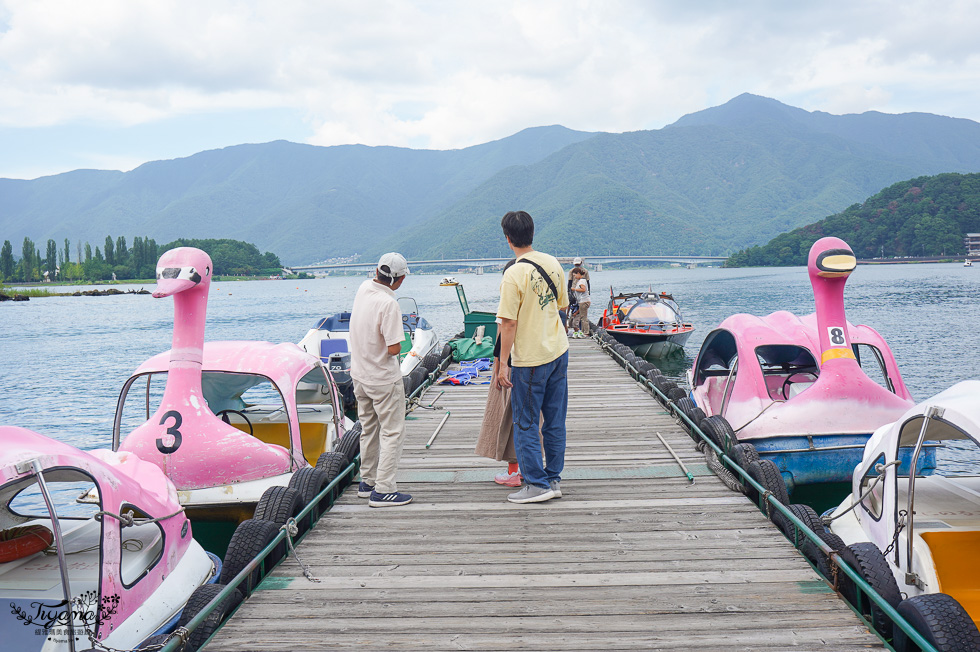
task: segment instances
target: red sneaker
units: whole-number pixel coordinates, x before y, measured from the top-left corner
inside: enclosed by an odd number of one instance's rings
[[[520,487],[523,483],[522,475],[518,472],[508,474],[504,473],[498,474],[494,477],[494,481],[498,484],[509,487]]]

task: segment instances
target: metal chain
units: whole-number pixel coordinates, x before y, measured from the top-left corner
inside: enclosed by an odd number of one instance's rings
[[[899,510],[898,520],[893,538],[890,544],[883,552],[883,556],[887,557],[894,548],[897,543],[900,533],[904,528],[906,524],[907,510]]]
[[[148,645],[143,647],[122,649],[108,646],[97,640],[93,632],[86,627],[84,631],[88,637],[93,649],[102,652],[139,652],[153,652],[160,650],[175,638],[179,638],[179,643],[175,650],[179,652],[185,649],[191,634],[185,627],[177,627],[161,642]]]

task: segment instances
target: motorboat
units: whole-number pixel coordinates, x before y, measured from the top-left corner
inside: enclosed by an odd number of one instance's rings
[[[646,358],[659,358],[681,351],[694,330],[691,324],[684,321],[677,304],[671,295],[664,292],[623,293],[615,294],[610,286],[610,300],[601,317],[599,325],[621,344],[631,347],[636,355]]]
[[[880,579],[869,582],[883,594],[893,596],[893,606],[911,622],[932,624],[922,634],[935,645],[939,637],[967,642],[964,646],[952,648],[937,645],[937,649],[980,649],[980,564],[976,561],[980,543],[980,448],[980,380],[963,381],[912,407],[894,421],[877,429],[864,447],[862,458],[853,470],[850,495],[830,514],[830,528],[849,548],[865,556],[861,565],[873,570],[886,569],[886,573],[867,573]],[[945,475],[933,472],[908,474],[909,465],[898,456],[898,451],[911,447],[913,460],[925,456],[935,442],[950,442],[962,452],[956,458],[973,462],[956,462]],[[896,630],[897,650],[906,649],[904,634]]]
[[[324,363],[295,344],[244,341],[204,342],[205,314],[212,267],[207,253],[190,247],[167,251],[158,262],[156,298],[173,296],[175,309],[173,347],[141,364],[121,388],[113,429],[113,450],[132,453],[161,469],[176,486],[179,501],[196,524],[210,522],[230,523],[231,528],[251,516],[263,493],[272,486],[290,485],[298,471],[316,465],[321,455],[337,447],[345,434],[353,430],[351,421],[345,418],[338,387]]]
[[[221,560],[205,551],[192,536],[191,524],[181,505],[174,486],[157,466],[131,453],[105,450],[84,451],[20,427],[0,427],[0,579],[0,596],[5,606],[0,617],[0,635],[5,650],[55,652],[96,649],[132,650],[152,637],[173,631],[188,601],[219,576]]]
[[[731,444],[751,443],[763,459],[769,459],[777,466],[791,493],[797,486],[839,483],[836,491],[845,488],[872,432],[904,413],[913,403],[888,344],[871,326],[850,324],[845,315],[843,293],[845,283],[856,266],[856,259],[847,243],[837,238],[821,238],[811,248],[807,265],[815,302],[815,313],[801,317],[781,310],[762,317],[746,314],[731,315],[707,335],[688,375],[692,400],[708,416],[721,416],[731,428]],[[933,450],[919,456],[920,469],[927,470],[936,467]]]
[[[401,314],[404,334],[399,355],[402,376],[407,379],[418,368],[425,367],[424,362],[427,357],[439,355],[439,339],[431,324],[420,315],[416,301],[409,297],[401,297],[397,300]],[[318,357],[332,369],[349,369],[350,363],[349,334],[351,314],[348,310],[318,320],[314,327],[308,331],[299,343],[300,347],[307,352]]]
[[[972,261],[970,259],[966,259],[963,265],[965,267],[972,267],[973,265]]]
[[[455,277],[447,276],[449,277],[444,277],[440,283],[440,286],[456,286],[460,284]]]

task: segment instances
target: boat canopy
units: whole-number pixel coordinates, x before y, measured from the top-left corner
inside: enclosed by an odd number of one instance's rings
[[[727,318],[706,337],[695,364],[694,385],[701,385],[707,376],[727,374],[736,359],[744,367],[748,360],[756,359],[764,374],[769,368],[817,374],[819,365],[814,352],[820,352],[820,346],[815,313],[799,317],[787,311],[778,311],[763,317],[747,314],[736,314]],[[855,325],[847,321],[848,335],[859,364],[866,366],[861,356],[874,355],[890,391],[903,398],[912,398],[905,386],[890,348],[877,331],[867,325]]]
[[[202,370],[202,391],[211,410],[215,413],[225,410],[242,410],[245,405],[241,397],[249,389],[270,380],[280,389],[287,404],[296,404],[296,389],[299,383],[329,387],[329,381],[323,366],[317,358],[305,352],[297,344],[247,341],[219,341],[204,343]],[[149,374],[166,373],[169,368],[171,351],[165,351],[149,359],[139,366],[130,378]],[[329,390],[324,390],[322,394],[329,394]]]
[[[306,352],[294,343],[278,343],[251,341],[218,341],[204,343],[202,371],[214,371],[265,376],[272,379],[281,386],[293,386],[300,381],[312,382],[305,378],[312,371],[318,372],[321,367],[319,360]],[[133,376],[154,373],[168,372],[170,365],[171,350],[153,356],[144,362],[133,372]]]
[[[11,513],[7,506],[13,497],[34,482],[34,471],[30,462],[37,459],[47,482],[78,482],[81,473],[95,484],[104,509],[120,514],[124,504],[132,504],[152,516],[161,516],[181,510],[174,486],[157,466],[142,460],[134,454],[101,449],[86,452],[26,429],[17,427],[0,427],[0,438],[4,443],[0,455],[0,528],[9,528],[31,519]]]
[[[914,446],[917,441],[926,412],[933,407],[939,408],[942,413],[930,418],[930,423],[926,435],[926,440],[959,440],[970,439],[980,444],[980,381],[976,380],[963,381],[916,405],[907,412],[896,422],[883,427],[887,432],[882,436],[898,438],[898,446]]]

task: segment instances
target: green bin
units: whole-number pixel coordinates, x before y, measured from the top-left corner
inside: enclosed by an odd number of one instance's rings
[[[497,326],[495,313],[483,311],[470,311],[462,284],[458,284],[456,288],[457,293],[464,317],[464,337],[473,337],[476,331],[479,326],[485,326],[484,335],[496,340],[497,334]]]

